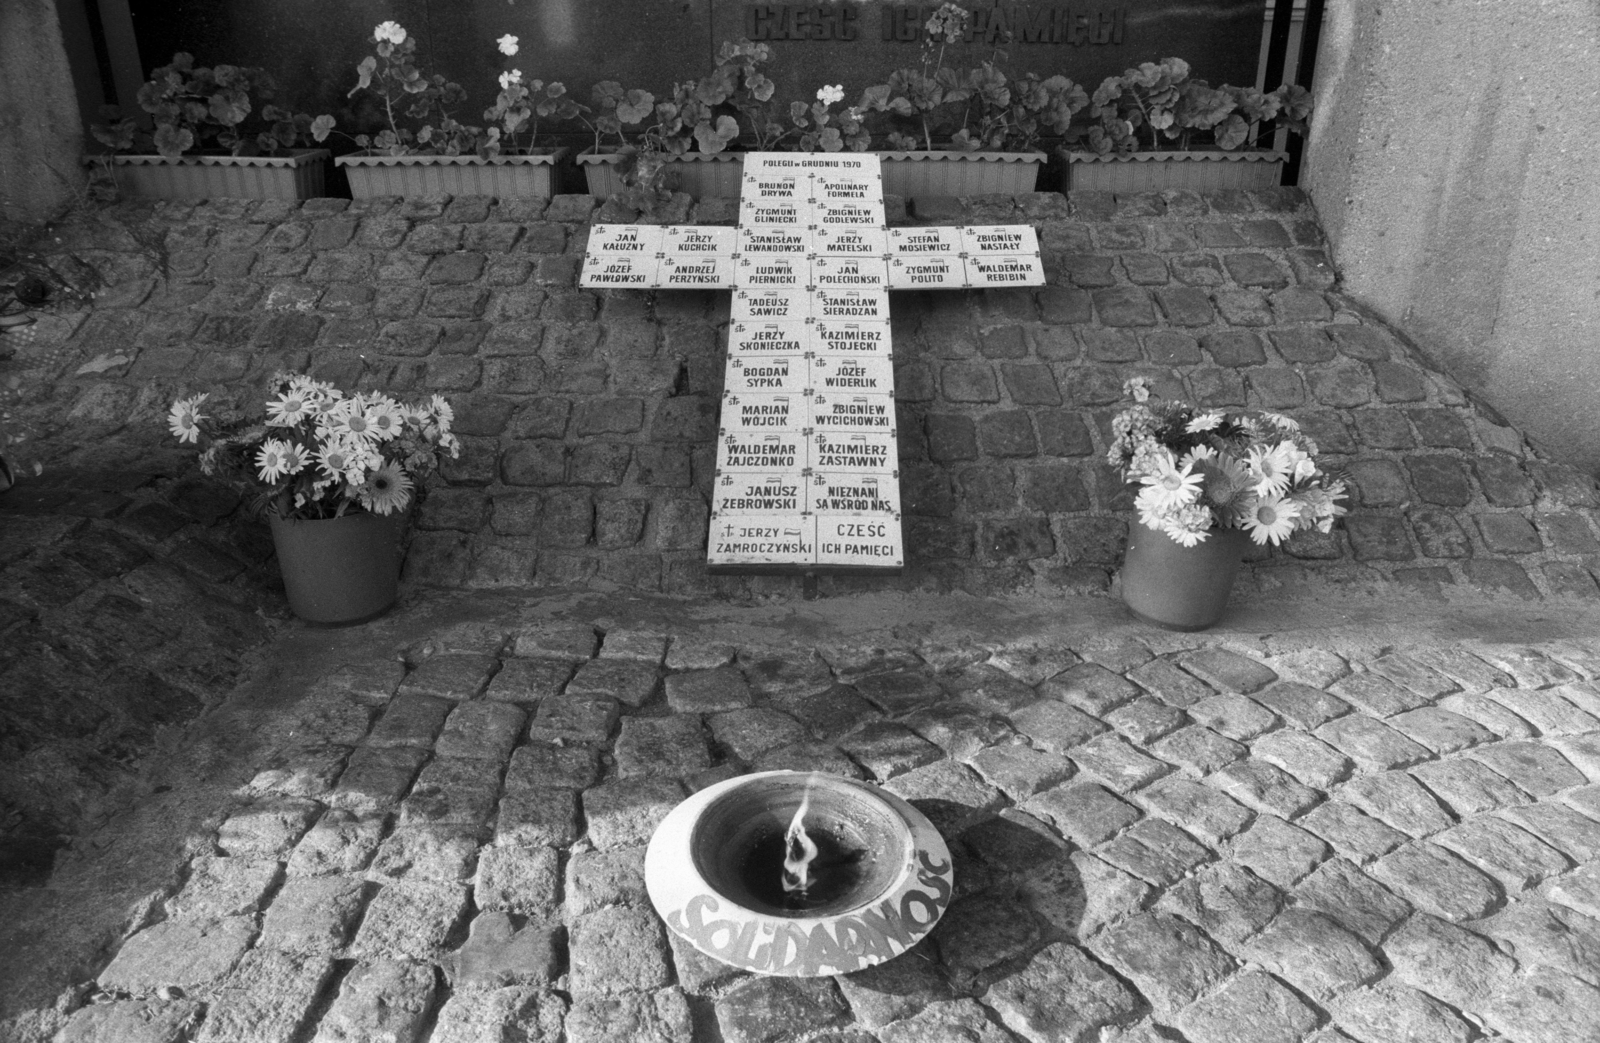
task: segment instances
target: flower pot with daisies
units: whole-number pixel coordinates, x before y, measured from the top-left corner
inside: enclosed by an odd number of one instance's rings
[[[1133,378],[1124,387],[1135,403],[1114,417],[1108,462],[1139,488],[1135,501],[1139,524],[1132,526],[1120,579],[1123,600],[1139,619],[1171,630],[1203,630],[1221,619],[1240,560],[1250,546],[1279,545],[1298,531],[1313,529],[1326,533],[1346,510],[1338,501],[1345,497],[1345,479],[1323,472],[1314,460],[1318,449],[1291,418],[1270,412],[1203,410],[1186,403],[1159,399],[1144,378]]]
[[[569,150],[537,145],[541,122],[571,120],[584,111],[561,83],[525,78],[520,68],[505,67],[498,76],[500,92],[483,116],[487,126],[464,124],[455,114],[468,98],[465,88],[440,74],[426,72],[417,61],[417,41],[399,23],[387,20],[374,28],[375,52],[357,65],[358,82],[348,95],[359,100],[358,122],[379,124],[377,132],[347,135],[362,151],[335,157],[335,164],[346,172],[354,199],[439,194],[548,199],[554,194],[554,166]],[[508,60],[519,52],[518,38],[507,33],[494,42],[499,53]],[[333,119],[323,116],[320,141],[333,129]]]
[[[421,481],[437,469],[441,455],[459,456],[459,442],[450,429],[454,412],[440,395],[422,403],[403,403],[377,392],[347,393],[302,374],[278,375],[260,416],[225,410],[208,413],[204,393],[177,399],[169,414],[169,427],[180,442],[197,445],[203,473],[228,481],[246,491],[251,512],[268,514],[290,607],[301,619],[314,624],[338,625],[366,621],[386,611],[397,599],[404,524],[410,507],[423,493]]]

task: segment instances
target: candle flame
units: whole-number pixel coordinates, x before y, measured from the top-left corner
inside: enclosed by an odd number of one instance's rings
[[[785,836],[785,854],[782,879],[783,890],[787,893],[798,893],[803,896],[810,885],[810,864],[818,853],[818,848],[806,832],[803,820],[809,808],[810,784],[808,783],[802,801],[788,827]]]

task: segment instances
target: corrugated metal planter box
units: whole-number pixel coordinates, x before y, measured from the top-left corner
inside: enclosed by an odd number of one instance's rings
[[[1274,187],[1279,185],[1288,154],[1281,151],[1226,152],[1222,151],[1158,151],[1105,156],[1062,149],[1057,152],[1065,160],[1066,190],[1106,191],[1123,194],[1172,190],[1203,192]]]
[[[346,171],[354,199],[393,196],[415,197],[427,195],[484,196],[499,198],[533,198],[549,200],[552,196],[554,165],[568,152],[566,148],[539,149],[527,154],[505,155],[487,159],[474,155],[424,155],[380,156],[355,154],[336,157],[335,164]]]
[[[905,197],[930,196],[963,196],[997,194],[1016,195],[1035,191],[1039,173],[1048,158],[1043,152],[935,151],[885,151],[877,153],[881,161],[883,193]]]
[[[674,190],[684,192],[694,198],[737,198],[741,195],[742,153],[723,152],[714,154],[687,153],[667,161],[665,169]],[[591,147],[578,155],[575,160],[585,172],[589,193],[598,198],[605,199],[624,189],[620,168],[626,158],[612,149],[603,149],[598,153]]]
[[[183,199],[238,198],[267,199],[302,199],[325,196],[325,162],[331,153],[324,149],[305,149],[274,156],[208,156],[114,155],[85,157],[85,164],[108,163],[120,195],[127,198]]]

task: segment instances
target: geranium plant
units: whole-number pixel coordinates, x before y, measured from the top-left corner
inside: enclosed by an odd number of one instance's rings
[[[966,38],[971,12],[953,3],[945,3],[926,21],[921,67],[896,69],[884,83],[867,87],[858,107],[862,112],[883,113],[900,125],[886,136],[892,148],[904,150],[934,150],[936,140],[958,150],[1032,150],[1045,130],[1064,136],[1074,116],[1089,103],[1084,89],[1062,74],[1043,78],[1031,73],[1009,78],[1002,68],[1007,55],[999,49],[963,72],[946,64],[947,48]]]
[[[202,472],[228,480],[252,496],[252,510],[270,509],[283,519],[318,519],[338,517],[356,509],[384,515],[406,508],[421,490],[421,481],[436,470],[442,454],[459,457],[459,441],[451,431],[454,411],[439,394],[424,403],[405,404],[379,392],[347,393],[302,374],[277,374],[261,415],[251,416],[227,410],[214,416],[204,412],[207,393],[176,399],[168,416],[170,431],[183,443],[199,447]]]
[[[167,158],[203,151],[226,152],[235,155],[273,153],[305,143],[308,138],[322,139],[333,124],[332,117],[297,114],[271,103],[278,90],[272,77],[262,68],[227,65],[196,67],[193,55],[179,51],[168,65],[157,68],[136,95],[140,108],[151,116],[154,128],[145,132],[132,116],[90,126],[95,138],[115,151],[128,152],[137,147],[151,147]],[[117,107],[107,106],[108,120],[120,115]]]
[[[809,105],[801,101],[793,101],[790,106],[790,120],[799,134],[798,142],[799,150],[805,152],[865,151],[872,138],[864,125],[861,111],[853,106],[836,113],[831,108],[845,98],[842,85],[825,85],[816,92],[816,100]]]
[[[1214,529],[1244,528],[1256,544],[1278,544],[1296,532],[1314,528],[1325,533],[1347,509],[1337,502],[1345,496],[1345,480],[1321,471],[1316,462],[1317,447],[1292,418],[1269,412],[1207,410],[1154,396],[1146,379],[1132,378],[1123,385],[1135,404],[1115,415],[1108,463],[1119,469],[1125,481],[1141,484],[1135,502],[1140,522],[1189,548],[1206,539]]]
[[[464,123],[454,114],[467,100],[466,88],[440,74],[428,71],[419,63],[417,42],[400,23],[385,20],[372,31],[375,50],[357,65],[358,81],[347,97],[363,95],[377,106],[384,127],[375,134],[348,135],[359,147],[377,155],[477,155],[484,158],[527,151],[534,144],[541,119],[571,120],[586,110],[559,83],[525,78],[520,68],[508,67],[498,75],[499,92],[493,104],[482,112],[487,127]],[[519,38],[507,33],[496,41],[499,52],[508,59],[519,53]],[[332,117],[322,116],[312,130],[317,141],[324,140],[335,125]]]
[[[1300,85],[1286,84],[1267,94],[1253,87],[1211,86],[1204,80],[1191,78],[1189,63],[1177,58],[1167,58],[1157,63],[1147,62],[1103,81],[1092,97],[1091,116],[1098,121],[1087,133],[1088,148],[1100,154],[1132,152],[1141,148],[1185,150],[1206,147],[1234,152],[1282,129],[1304,134],[1312,109],[1312,95]]]

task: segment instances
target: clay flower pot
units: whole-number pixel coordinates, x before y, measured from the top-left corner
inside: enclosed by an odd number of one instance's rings
[[[1120,577],[1122,597],[1133,614],[1143,621],[1169,630],[1198,631],[1214,625],[1224,613],[1238,567],[1250,541],[1241,529],[1213,530],[1208,538],[1193,547],[1184,547],[1162,532],[1136,522],[1130,526],[1127,550]]]
[[[817,772],[771,771],[735,778],[704,789],[676,807],[657,829],[646,853],[645,874],[650,900],[671,930],[700,951],[732,966],[766,975],[807,977],[849,973],[901,954],[932,930],[950,900],[954,875],[947,845],[925,816],[901,799],[870,784]],[[805,800],[804,824],[817,849],[810,889],[798,895],[783,889],[785,832]]]
[[[384,613],[397,599],[402,552],[400,543],[406,512],[398,511],[386,516],[357,511],[329,519],[283,519],[274,513],[269,515],[277,556],[291,609],[305,622],[324,625],[348,625],[367,621]]]

